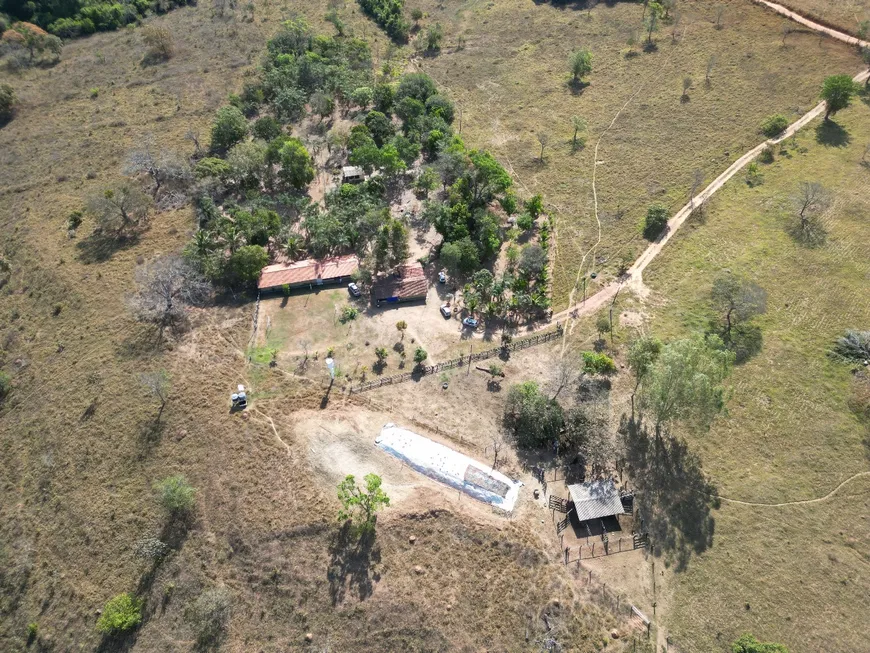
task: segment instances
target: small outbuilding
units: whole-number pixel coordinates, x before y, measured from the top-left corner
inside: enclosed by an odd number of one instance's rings
[[[382,302],[394,303],[420,301],[425,301],[428,293],[428,283],[422,266],[419,262],[409,263],[398,267],[393,274],[377,282],[374,286],[372,296],[378,306]]]
[[[261,271],[258,286],[260,291],[280,290],[284,286],[294,289],[306,288],[311,289],[329,284],[338,284],[350,281],[351,277],[359,268],[359,258],[353,254],[348,256],[332,257],[319,260],[307,259],[287,264],[278,264],[267,266]]]
[[[344,166],[342,169],[342,184],[356,184],[364,182],[366,178],[365,172],[361,167],[355,166]]]
[[[610,478],[577,484],[568,485],[568,489],[571,499],[568,505],[569,511],[573,506],[577,519],[581,522],[609,517],[625,513],[622,501],[614,479]]]

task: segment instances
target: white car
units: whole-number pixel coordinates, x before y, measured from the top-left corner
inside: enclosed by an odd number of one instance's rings
[[[361,293],[359,288],[356,283],[352,282],[348,284],[348,290],[350,294],[354,297],[360,297]]]
[[[446,283],[446,275],[444,271],[440,271],[438,274],[438,279],[439,283],[443,284]]]
[[[440,307],[440,311],[443,317],[447,319],[451,317],[452,313],[451,308],[446,304],[442,304]]]

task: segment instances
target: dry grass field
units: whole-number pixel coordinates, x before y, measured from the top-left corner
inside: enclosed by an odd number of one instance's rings
[[[805,16],[853,34],[857,33],[860,23],[870,19],[870,2],[866,0],[783,0],[778,3],[800,13]]]
[[[869,469],[868,432],[848,407],[855,383],[850,365],[834,361],[826,354],[835,339],[849,328],[866,329],[870,321],[870,228],[866,219],[868,172],[862,158],[869,135],[866,104],[860,102],[837,116],[839,145],[819,143],[824,128],[820,120],[810,125],[775,163],[762,166],[763,184],[750,189],[742,176],[731,181],[713,201],[704,219],[677,235],[644,275],[652,291],[646,309],[651,317],[648,328],[664,337],[676,337],[691,329],[705,328],[710,314],[708,295],[714,275],[725,270],[746,275],[768,291],[767,313],[758,319],[764,337],[761,353],[734,369],[728,415],[717,420],[709,433],[688,437],[722,496],[747,502],[779,505],[824,497],[842,481]],[[802,505],[748,506],[724,502],[717,512],[714,545],[677,578],[670,632],[682,651],[718,650],[748,629],[764,639],[783,642],[794,652],[837,651],[858,653],[867,647],[867,619],[855,607],[868,584],[870,477],[861,476],[824,501]],[[829,234],[826,244],[813,250],[797,245],[786,231],[793,210],[792,198],[800,181],[819,181],[835,198],[825,218]]]
[[[616,622],[606,611],[580,601],[566,572],[553,564],[535,535],[505,523],[501,531],[466,514],[411,507],[383,515],[376,549],[348,554],[337,532],[335,486],[319,481],[296,449],[293,430],[279,419],[282,412],[319,408],[323,389],[246,361],[252,303],[245,297],[195,314],[191,334],[161,354],[152,351],[153,337],[132,322],[125,304],[136,268],[154,255],[180,250],[194,227],[191,210],[159,213],[139,240],[115,252],[94,251],[87,240],[94,223],[87,219],[74,240],[66,237],[66,216],[119,177],[126,151],[150,131],[162,146],[190,154],[187,129],[205,132],[213,112],[253,69],[278,18],[301,8],[319,25],[326,5],[264,6],[255,23],[212,20],[208,6],[185,8],[155,20],[174,32],[178,53],[167,65],[142,66],[144,48],[135,29],[70,42],[59,66],[0,77],[14,85],[22,102],[14,120],[0,131],[2,252],[12,271],[2,290],[0,367],[13,376],[13,394],[0,410],[0,651],[27,649],[28,624],[38,624],[34,646],[43,650],[191,650],[197,648],[184,611],[202,591],[222,587],[230,596],[232,614],[223,649],[236,651],[337,650],[525,650],[543,635],[545,610],[567,644],[580,651],[599,648]],[[188,532],[171,534],[179,549],[154,575],[132,552],[140,537],[160,534],[165,522],[151,484],[173,473],[183,473],[198,490],[196,518]],[[95,629],[98,611],[111,596],[126,590],[147,597],[144,625],[126,642],[103,641]],[[171,379],[170,399],[160,426],[153,426],[159,406],[139,382],[140,373],[164,368]],[[243,382],[264,400],[248,419],[228,414],[228,392]],[[265,416],[275,412],[277,431]]]
[[[582,597],[541,536],[525,525],[435,506],[398,506],[382,513],[376,547],[348,553],[335,524],[335,488],[316,474],[294,429],[293,413],[322,410],[322,386],[247,360],[252,303],[242,296],[198,312],[184,341],[154,353],[152,335],[133,323],[125,304],[136,268],[155,255],[180,250],[195,226],[190,208],[159,213],[139,240],[115,252],[94,249],[89,218],[69,240],[66,216],[120,177],[125,153],[150,132],[161,146],[191,154],[188,129],[204,135],[215,109],[251,75],[278,21],[300,11],[322,30],[327,1],[257,4],[254,21],[217,19],[205,3],[153,19],[173,31],[177,52],[165,65],[143,65],[144,47],[134,27],[69,42],[57,67],[0,75],[22,99],[17,116],[0,131],[0,234],[12,275],[0,291],[0,367],[13,376],[13,394],[0,411],[0,650],[26,650],[29,623],[38,623],[37,647],[47,651],[192,650],[197,647],[184,611],[202,591],[222,587],[231,597],[231,617],[223,648],[232,651],[424,651],[531,650],[543,636],[545,610],[570,651],[601,650],[616,619]],[[514,171],[523,190],[543,192],[557,213],[556,303],[565,301],[583,254],[597,239],[590,183],[595,142],[627,99],[638,93],[601,144],[597,175],[603,240],[592,266],[610,276],[619,258],[640,251],[638,223],[649,201],[681,205],[696,168],[710,178],[756,141],[760,119],[777,110],[794,116],[813,104],[824,75],[857,70],[858,58],[846,47],[798,32],[781,45],[781,20],[743,1],[728,1],[722,30],[713,29],[716,2],[687,2],[676,44],[667,25],[657,34],[658,51],[626,58],[626,34],[639,23],[639,4],[619,3],[586,11],[512,0],[411,3],[445,25],[446,46],[441,55],[414,62],[447,87],[463,109],[463,134],[471,145],[491,148]],[[736,631],[747,627],[789,643],[796,651],[859,650],[862,612],[842,609],[860,603],[867,565],[856,507],[822,504],[796,508],[784,522],[782,512],[758,513],[725,504],[714,546],[678,584],[672,633],[701,650],[722,650]],[[768,349],[737,372],[731,416],[694,444],[726,496],[773,502],[814,497],[864,465],[857,427],[844,409],[848,374],[815,353],[847,324],[830,294],[817,314],[826,330],[809,336],[811,296],[827,295],[826,276],[850,235],[833,231],[841,250],[820,250],[812,288],[794,274],[786,283],[804,298],[764,317]],[[679,318],[696,310],[699,291],[687,274],[706,256],[740,252],[735,239],[758,225],[716,232],[715,210],[746,209],[748,198],[785,186],[789,165],[812,165],[818,157],[861,157],[861,106],[842,117],[854,139],[847,150],[829,150],[807,143],[811,151],[765,170],[766,184],[749,192],[733,183],[699,229],[674,241],[648,278],[655,291],[674,300],[656,313],[656,332],[674,335],[695,322]],[[152,488],[154,480],[182,472],[198,490],[196,519],[187,533],[174,533],[178,550],[153,575],[133,554],[133,544],[144,535],[157,535],[165,523]],[[95,630],[97,612],[111,595],[133,590],[148,598],[143,627],[123,643],[103,641]],[[596,62],[590,85],[576,96],[566,86],[566,55],[577,46],[592,48]],[[140,373],[165,369],[171,380],[170,398],[160,426],[153,423],[159,407],[139,381]],[[349,3],[342,14],[383,60],[389,52],[385,37]],[[788,366],[780,373],[764,368],[777,414],[765,416],[750,370],[764,359]],[[461,390],[430,401],[452,431],[462,425]],[[255,411],[230,416],[227,395],[240,382],[254,389]],[[588,146],[572,156],[567,143],[573,113],[589,121]],[[481,429],[491,428],[500,398],[491,396],[474,419]],[[332,417],[368,404],[333,396],[325,409]],[[862,207],[857,164],[842,173],[855,189],[846,206]],[[540,130],[550,135],[545,164],[535,162]],[[753,551],[738,569],[728,561],[740,547]],[[802,413],[789,408],[796,388],[805,393]],[[688,102],[680,103],[681,81],[693,76]],[[860,212],[850,211],[848,228],[861,234]],[[728,596],[728,612],[718,617],[718,590]],[[708,88],[703,79],[710,55],[717,55]],[[738,441],[741,461],[757,461],[752,471],[733,462]],[[860,293],[852,286],[849,308],[860,312]],[[785,593],[772,569],[794,582]],[[765,268],[771,294],[778,271]],[[690,239],[710,238],[698,253]],[[841,283],[857,284],[859,278],[842,273]],[[529,353],[529,368],[545,364]],[[628,646],[611,640],[606,651]]]
[[[576,278],[579,263],[599,238],[591,184],[595,143],[603,136],[599,150],[596,182],[602,243],[584,260],[583,273],[598,271],[598,282],[610,281],[622,257],[633,260],[646,246],[639,228],[648,205],[658,201],[675,211],[686,202],[696,169],[709,182],[741,154],[763,140],[757,131],[763,118],[777,112],[795,118],[816,104],[821,81],[829,74],[858,71],[862,64],[853,49],[802,30],[790,35],[783,46],[781,30],[784,19],[749,2],[681,1],[675,39],[673,22],[654,33],[657,51],[627,58],[629,33],[640,28],[642,7],[633,3],[601,3],[589,13],[576,4],[521,3],[509,0],[486,2],[441,3],[411,2],[445,25],[445,50],[436,57],[423,57],[417,64],[447,88],[462,108],[462,134],[471,144],[491,148],[510,168],[527,194],[541,192],[556,211],[557,245],[554,278],[554,308],[563,308]],[[567,55],[577,48],[590,48],[594,58],[590,84],[576,94],[568,87]],[[571,153],[571,115],[582,116],[589,124],[586,148]],[[539,162],[539,132],[549,136],[544,165]],[[693,78],[688,101],[680,101],[685,76]],[[723,5],[722,29],[715,29],[716,9]],[[708,85],[705,79],[710,57],[714,58]],[[605,132],[619,110],[623,111],[610,131]],[[457,48],[461,36],[465,47]]]

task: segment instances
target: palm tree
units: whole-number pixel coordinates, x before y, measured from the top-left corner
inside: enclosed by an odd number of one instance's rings
[[[302,240],[298,235],[292,234],[286,237],[286,239],[281,247],[281,251],[288,260],[292,261],[299,257],[302,252]]]
[[[193,248],[197,257],[204,257],[210,253],[214,248],[215,244],[212,238],[212,234],[205,230],[200,230],[196,232],[193,241]]]
[[[234,254],[239,247],[243,246],[245,242],[245,238],[244,234],[235,224],[230,222],[223,228],[221,235],[221,241],[229,250],[230,254]]]

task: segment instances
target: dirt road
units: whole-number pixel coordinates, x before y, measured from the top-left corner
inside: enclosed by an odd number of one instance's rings
[[[815,31],[823,33],[833,38],[853,45],[865,47],[870,46],[870,43],[859,39],[834,29],[812,21],[793,11],[778,4],[764,0],[751,0],[755,3],[766,7],[786,17]]]
[[[596,312],[610,302],[622,286],[642,285],[642,273],[661,251],[665,245],[690,216],[696,207],[702,204],[721,188],[741,170],[751,162],[770,144],[777,144],[790,137],[816,118],[824,114],[826,104],[822,102],[793,123],[778,137],[764,141],[735,161],[708,186],[678,211],[669,221],[663,234],[642,253],[620,281],[609,284],[582,302],[573,301],[575,288],[571,294],[568,308],[552,316],[551,321],[539,325],[536,329],[547,328],[553,324],[566,321]],[[870,47],[870,43],[811,21],[777,4],[763,0],[752,0],[804,25],[838,40],[857,46]],[[863,71],[852,78],[857,82],[863,82],[870,76],[870,71]]]

